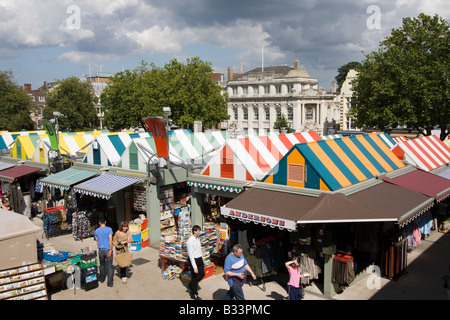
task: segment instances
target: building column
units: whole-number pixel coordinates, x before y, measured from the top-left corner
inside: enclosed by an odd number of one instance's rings
[[[149,239],[151,245],[156,245],[160,243],[161,235],[161,229],[160,222],[161,218],[160,207],[160,201],[158,195],[158,187],[156,184],[148,183],[146,188],[147,206],[147,216],[149,227]]]
[[[195,189],[197,187],[191,186],[191,219],[192,225],[198,225],[203,228],[203,212],[202,214],[203,200],[204,195],[205,194],[196,192]]]

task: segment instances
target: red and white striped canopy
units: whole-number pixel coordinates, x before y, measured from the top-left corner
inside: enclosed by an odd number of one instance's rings
[[[414,165],[420,169],[427,171],[433,170],[450,162],[450,150],[436,135],[432,135],[401,142],[397,143],[405,153],[407,162]]]
[[[295,144],[322,140],[316,132],[303,132],[305,133],[272,134],[268,136],[253,137],[249,137],[237,139],[227,140],[225,144],[221,149],[207,165],[201,173],[202,175],[221,178],[228,178],[245,181],[253,181],[262,179]]]

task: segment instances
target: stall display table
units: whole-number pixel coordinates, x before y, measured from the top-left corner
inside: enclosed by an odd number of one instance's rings
[[[188,261],[180,260],[176,259],[161,255],[159,255],[161,262],[162,266],[161,269],[161,273],[163,273],[166,268],[169,264],[173,264],[173,263],[177,264],[181,267],[182,271],[184,271],[188,265]]]

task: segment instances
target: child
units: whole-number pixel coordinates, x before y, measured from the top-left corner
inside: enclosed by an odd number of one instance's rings
[[[300,279],[302,276],[298,257],[294,256],[292,260],[285,263],[286,268],[287,268],[290,278],[288,283],[287,283],[289,294],[289,300],[301,300],[302,298],[302,288],[300,284]]]

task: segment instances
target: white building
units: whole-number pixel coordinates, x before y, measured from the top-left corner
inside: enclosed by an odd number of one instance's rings
[[[236,126],[245,133],[252,134],[263,134],[273,130],[274,123],[283,113],[290,125],[296,132],[315,131],[321,134],[328,134],[328,129],[334,123],[338,123],[340,118],[338,96],[334,88],[330,92],[318,87],[318,80],[312,77],[304,70],[300,70],[300,61],[296,58],[293,68],[286,65],[258,68],[236,75],[230,67],[228,71],[228,77],[227,90],[230,100],[228,107],[229,120],[222,122],[221,129],[227,129]]]
[[[348,114],[351,108],[351,101],[353,93],[352,89],[354,86],[353,82],[357,75],[357,71],[351,68],[347,74],[345,81],[342,84],[340,90],[340,116],[341,114],[340,122],[340,126],[343,131],[359,130],[355,125],[352,117]]]

